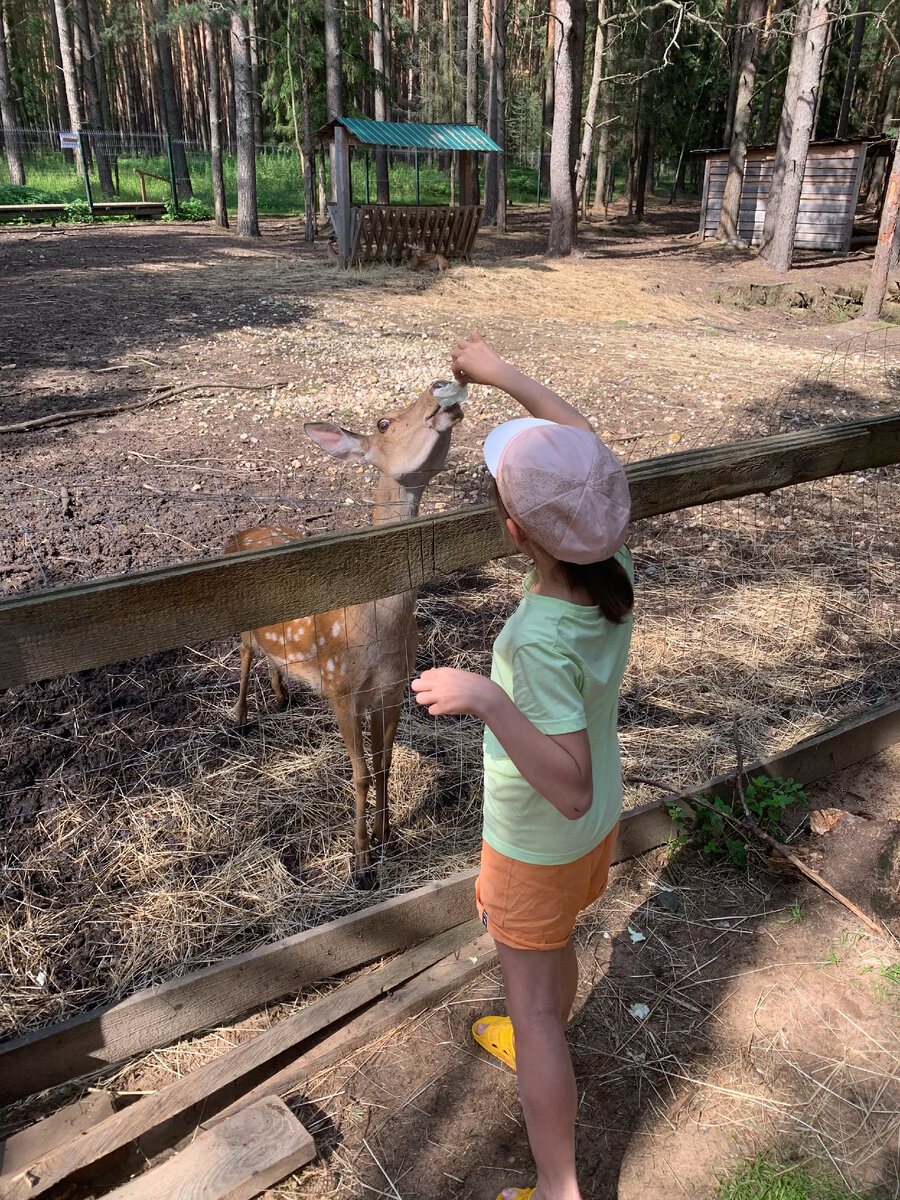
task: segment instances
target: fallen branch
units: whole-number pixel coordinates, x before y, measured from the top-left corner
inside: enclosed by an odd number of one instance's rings
[[[668,792],[667,801],[674,804],[683,799],[718,814],[745,832],[749,832],[783,856],[800,872],[850,911],[874,933],[880,936],[886,936],[884,929],[874,921],[847,897],[835,889],[821,876],[805,864],[785,845],[760,828],[751,818],[743,790],[743,756],[739,756],[737,774],[737,789],[745,814],[743,819],[733,814],[729,814],[692,791],[674,792],[670,785],[656,780],[643,777],[631,776],[627,782],[643,784]]]
[[[714,329],[734,333],[739,333],[740,331],[734,327],[714,323],[710,320],[702,316],[695,316],[688,318],[688,321],[699,321]]]
[[[37,428],[74,421],[84,418],[113,415],[117,413],[130,411],[165,403],[187,392],[213,388],[232,388],[236,390],[265,390],[283,385],[288,381],[280,380],[261,385],[236,384],[232,381],[207,381],[191,383],[135,402],[69,410],[11,425],[0,426],[0,434],[26,431]],[[105,368],[107,370],[120,368]]]

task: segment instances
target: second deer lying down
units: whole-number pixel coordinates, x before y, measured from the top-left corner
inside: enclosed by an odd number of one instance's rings
[[[435,271],[441,274],[450,267],[449,260],[442,254],[438,253],[426,252],[421,244],[405,244],[404,248],[408,251],[407,268],[411,271]]]
[[[279,708],[287,706],[284,678],[299,679],[329,699],[351,761],[356,803],[354,877],[361,886],[374,885],[366,813],[367,796],[373,776],[376,796],[373,843],[384,846],[389,836],[388,783],[393,747],[406,685],[415,668],[418,633],[414,613],[415,589],[387,598],[250,630],[242,635],[240,692],[233,716],[238,727],[246,724],[248,681],[254,654],[267,657],[271,682]],[[421,393],[405,410],[380,416],[373,435],[359,435],[331,423],[305,424],[305,432],[328,454],[351,463],[367,463],[379,470],[372,523],[379,524],[417,515],[425,487],[445,464],[453,427],[464,416],[458,403],[438,402],[434,393],[447,385],[439,380]],[[302,539],[304,532],[278,525],[244,530],[227,539],[226,553]],[[370,771],[364,748],[363,727],[366,710],[371,711],[370,728],[372,767]]]

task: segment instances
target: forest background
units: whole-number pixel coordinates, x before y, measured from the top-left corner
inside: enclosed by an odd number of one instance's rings
[[[148,159],[165,176],[164,154],[171,152],[181,200],[190,199],[199,174],[206,178],[221,223],[227,221],[226,176],[239,194],[237,233],[257,235],[257,171],[277,176],[273,161],[292,163],[291,179],[264,208],[307,212],[309,237],[328,200],[330,169],[312,133],[337,114],[386,120],[479,124],[506,152],[487,155],[479,189],[486,222],[505,229],[507,197],[534,199],[539,181],[551,200],[550,253],[567,254],[576,242],[578,211],[603,212],[614,189],[623,189],[629,216],[642,217],[647,191],[698,189],[702,168],[697,148],[728,147],[737,184],[747,146],[786,137],[805,103],[809,138],[873,135],[894,128],[900,87],[899,0],[533,0],[255,0],[242,4],[180,0],[0,0],[0,115],[10,185],[48,190],[40,157],[61,161],[57,130],[95,130],[86,147],[103,195],[122,195],[121,155]],[[375,151],[372,196],[409,200],[409,153]],[[426,161],[430,201],[477,198],[459,197],[457,163],[449,152]],[[80,166],[72,149],[65,151],[70,177]],[[726,197],[720,234],[728,238]],[[812,92],[802,78],[814,74]]]

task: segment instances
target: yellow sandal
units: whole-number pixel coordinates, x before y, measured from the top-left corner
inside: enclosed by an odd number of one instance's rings
[[[517,1189],[514,1194],[512,1200],[529,1200],[536,1190],[536,1188],[526,1188],[524,1189]],[[497,1196],[497,1200],[506,1200],[502,1192]]]
[[[510,1017],[492,1015],[481,1018],[472,1025],[472,1033],[476,1042],[514,1071],[516,1070],[514,1035]],[[483,1032],[478,1032],[478,1024],[485,1026]],[[524,1200],[527,1200],[529,1193],[522,1193]]]

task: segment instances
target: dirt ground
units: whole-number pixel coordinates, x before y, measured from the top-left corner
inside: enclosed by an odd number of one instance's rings
[[[841,305],[748,302],[749,286],[781,282],[748,254],[696,241],[697,211],[657,207],[639,227],[619,217],[586,226],[577,259],[546,261],[546,211],[512,208],[508,235],[480,234],[473,263],[428,280],[386,267],[339,277],[293,221],[267,221],[258,246],[205,226],[151,225],[0,229],[0,425],[179,392],[153,407],[0,436],[0,596],[213,554],[233,528],[278,516],[314,532],[367,523],[372,474],[327,464],[301,431],[304,420],[333,420],[364,431],[430,380],[448,376],[448,347],[475,326],[509,358],[574,400],[625,460],[890,411],[896,331],[847,323]],[[850,812],[831,834],[808,838],[816,869],[887,924],[891,936],[876,939],[812,886],[754,859],[745,877],[703,864],[690,847],[671,847],[614,869],[610,889],[577,930],[582,983],[570,1037],[579,1083],[579,1149],[585,1197],[714,1196],[716,1175],[739,1155],[778,1146],[889,1196],[900,1195],[900,981],[893,843],[900,831],[900,755],[890,752],[810,790],[810,805]],[[345,846],[297,882],[296,784],[278,764],[240,809],[193,803],[200,774],[246,787],[254,748],[222,726],[234,671],[234,646],[222,642],[0,695],[5,851],[3,968],[13,983],[0,1011],[18,1032],[315,921],[345,862]],[[267,1196],[478,1200],[533,1181],[513,1076],[473,1047],[468,1029],[478,1014],[503,1007],[500,975],[496,972],[319,1078],[293,1102],[321,1150],[315,1164]],[[737,658],[765,643],[750,702],[730,693],[722,657],[707,680],[687,674],[673,644],[654,684],[649,667],[628,690],[623,713],[647,744],[695,721],[690,764],[672,748],[668,773],[681,784],[720,770],[735,706],[777,746],[795,741],[811,727],[790,710],[806,655],[825,656],[855,623],[833,613],[748,636]],[[812,546],[852,510],[867,517],[845,548],[878,611],[814,700],[874,703],[891,685],[898,646],[886,606],[896,604],[895,493],[887,477],[770,503],[781,546]],[[428,735],[433,753],[425,767],[413,753],[424,734],[409,715],[395,772],[401,844],[384,892],[417,884],[413,859],[429,877],[428,844],[443,821],[460,833],[441,869],[465,866],[477,835],[476,731],[461,753],[458,729]],[[727,578],[752,575],[747,532],[764,522],[758,509],[746,509],[736,530],[725,512],[652,529],[638,546],[648,606],[663,583],[683,590],[659,637],[688,641],[700,607],[715,601],[683,566],[703,556]],[[201,865],[189,932],[149,945],[144,930],[165,920],[160,873],[135,909],[90,923],[91,905],[122,906],[140,854],[177,854],[190,837]],[[425,660],[480,664],[516,585],[471,577],[466,645],[447,638],[449,583],[428,593],[422,620]],[[446,470],[429,491],[430,509],[457,507],[481,496],[480,442],[495,422],[515,414],[508,399],[474,388]],[[317,700],[302,698],[289,725],[261,721],[266,751],[277,764],[308,718],[303,771],[328,774],[340,807],[347,786]],[[241,1036],[247,1025],[214,1033],[91,1082],[124,1099],[166,1081]],[[793,289],[841,294],[865,281],[871,255],[860,251],[845,259],[808,256],[792,277]],[[276,864],[242,862],[229,821],[235,812],[263,830]],[[85,864],[101,832],[110,876],[101,890]],[[59,790],[67,772],[79,776],[85,812],[69,812]],[[65,939],[41,915],[78,898]],[[254,894],[244,923],[229,924],[233,889]],[[805,584],[794,574],[768,580],[795,603]],[[154,753],[161,762],[147,799],[134,791]],[[182,771],[187,779],[177,804],[160,781]],[[677,544],[685,563],[665,566],[658,553]],[[625,733],[626,759],[638,774],[643,760]],[[8,1115],[14,1127],[36,1115],[33,1103]],[[204,747],[183,740],[196,724]],[[45,1097],[43,1112],[73,1094]],[[774,680],[774,656],[790,675]],[[797,812],[796,840],[809,836]]]

